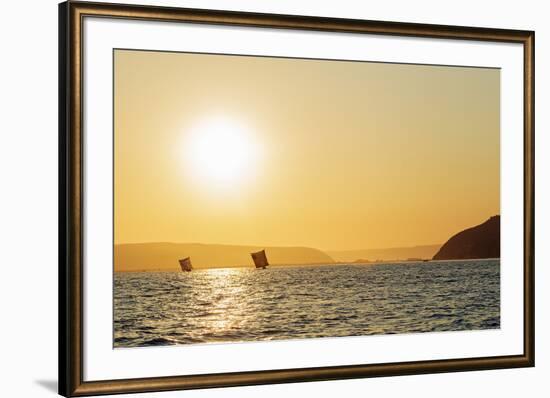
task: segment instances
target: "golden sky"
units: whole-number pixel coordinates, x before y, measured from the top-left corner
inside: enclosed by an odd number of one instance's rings
[[[444,243],[453,233],[480,223],[499,212],[500,170],[500,70],[492,69],[313,60],[115,50],[115,242],[194,242],[273,246],[305,246],[328,250],[361,249]]]

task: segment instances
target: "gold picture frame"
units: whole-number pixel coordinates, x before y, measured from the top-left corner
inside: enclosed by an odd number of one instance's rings
[[[357,378],[534,366],[535,349],[534,306],[534,67],[534,32],[528,31],[357,20],[288,15],[277,15],[222,11],[78,2],[69,1],[59,4],[59,151],[60,155],[59,222],[59,393],[67,397],[76,396],[205,388]],[[523,103],[524,119],[523,131],[524,151],[524,237],[523,288],[524,296],[523,355],[437,360],[295,369],[280,369],[232,373],[193,375],[116,380],[83,381],[84,352],[83,347],[83,213],[84,209],[83,196],[83,75],[82,66],[83,20],[88,17],[99,17],[166,22],[189,22],[274,28],[389,35],[512,43],[523,45],[524,91]]]

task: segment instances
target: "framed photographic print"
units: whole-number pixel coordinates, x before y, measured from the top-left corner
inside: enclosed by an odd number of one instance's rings
[[[92,395],[534,366],[534,31],[525,31],[79,2],[70,1],[59,5],[60,191],[59,391],[64,396]]]

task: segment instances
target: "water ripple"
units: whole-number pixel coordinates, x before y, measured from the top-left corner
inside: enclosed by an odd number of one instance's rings
[[[364,265],[340,265],[273,267],[263,270],[244,268],[197,270],[190,273],[119,273],[115,275],[114,347],[128,347],[219,342],[348,336],[462,330],[496,329],[500,327],[500,260],[466,261]]]

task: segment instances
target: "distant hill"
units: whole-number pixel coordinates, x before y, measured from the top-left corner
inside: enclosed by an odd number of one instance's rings
[[[405,260],[411,258],[431,259],[441,246],[440,244],[435,244],[433,245],[428,245],[408,247],[385,248],[379,249],[348,250],[344,251],[327,251],[326,253],[336,261],[343,262],[352,262],[361,259],[361,262],[380,260]]]
[[[492,217],[482,224],[462,231],[450,238],[433,257],[434,260],[465,259],[488,258],[500,258],[500,215]]]
[[[164,271],[179,270],[178,259],[190,256],[194,267],[199,268],[247,266],[254,266],[250,256],[251,252],[265,249],[270,264],[296,264],[319,263],[334,263],[333,259],[321,251],[316,249],[304,247],[268,247],[189,243],[138,243],[134,244],[119,244],[114,247],[115,272],[158,270]]]

